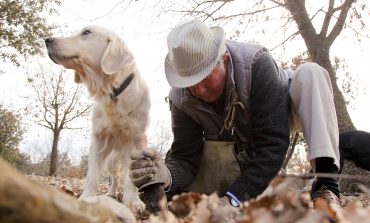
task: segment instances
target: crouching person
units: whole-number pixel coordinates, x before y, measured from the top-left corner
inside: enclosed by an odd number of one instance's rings
[[[215,191],[232,205],[237,206],[242,202],[256,197],[266,189],[270,182],[278,173],[285,158],[289,144],[290,124],[296,129],[302,130],[309,146],[311,162],[317,173],[337,173],[339,164],[338,139],[338,128],[330,80],[327,71],[314,63],[302,65],[294,72],[280,70],[269,53],[263,46],[227,40],[225,41],[223,28],[217,27],[208,27],[199,20],[193,20],[177,27],[168,34],[167,42],[169,51],[165,60],[165,72],[168,82],[172,88],[169,93],[172,120],[173,142],[164,162],[155,150],[150,149],[132,154],[131,179],[138,188],[154,182],[160,182],[164,184],[168,194],[176,194],[188,190],[209,194]],[[314,202],[318,197],[339,202],[339,191],[336,179],[319,177],[313,185],[312,198]],[[293,114],[293,120],[289,120],[289,109]]]

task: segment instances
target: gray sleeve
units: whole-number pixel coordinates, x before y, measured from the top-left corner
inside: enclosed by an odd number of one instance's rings
[[[171,173],[172,179],[171,193],[184,190],[192,181],[199,167],[203,152],[203,130],[192,118],[173,105],[171,105],[172,126],[172,130],[174,137],[174,139],[170,149],[167,154],[165,161],[166,165]]]
[[[280,169],[285,157],[287,149],[289,145],[289,134],[290,132],[286,102],[287,89],[279,78],[279,71],[274,61],[269,53],[265,51],[261,51],[252,65],[252,72],[251,95],[250,105],[251,117],[251,146],[255,153],[255,157],[251,161],[242,173],[240,177],[230,186],[229,191],[241,200],[247,200],[255,197],[263,192],[267,187],[269,183],[277,174]]]

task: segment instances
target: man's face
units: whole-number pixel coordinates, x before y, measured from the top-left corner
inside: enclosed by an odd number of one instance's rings
[[[226,72],[226,63],[224,62],[221,66],[217,65],[206,78],[197,84],[188,88],[193,96],[202,100],[205,102],[209,103],[217,101],[217,99],[219,99],[222,94],[224,90],[226,77],[227,73]]]

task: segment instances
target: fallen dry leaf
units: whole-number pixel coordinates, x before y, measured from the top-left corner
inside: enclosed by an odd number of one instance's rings
[[[300,190],[298,185],[293,178],[280,179],[275,181],[273,186],[265,193],[256,199],[244,202],[242,206],[238,208],[222,203],[216,193],[208,196],[192,192],[181,194],[173,197],[166,208],[165,202],[161,205],[162,209],[157,215],[143,216],[137,216],[137,222],[150,223],[187,223],[208,222],[212,223],[231,222],[243,223],[294,222],[304,223],[321,222],[334,222],[343,223],[354,222],[358,223],[363,222],[370,222],[370,195],[365,193],[355,196],[342,196],[342,209],[336,209],[324,202],[318,202],[318,207],[316,210],[312,208],[312,203],[309,197],[309,191]],[[83,180],[72,178],[48,177],[42,177],[33,175],[29,177],[43,184],[72,195],[78,198],[83,189]],[[99,184],[99,194],[105,194],[110,186],[107,182]],[[122,198],[122,188],[117,193],[118,200]]]

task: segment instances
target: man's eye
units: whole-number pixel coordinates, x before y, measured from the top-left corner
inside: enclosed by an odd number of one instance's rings
[[[91,34],[91,31],[90,30],[87,30],[83,31],[81,35],[83,36],[86,35]]]
[[[212,79],[212,72],[211,74],[207,76],[204,80],[204,81],[208,81],[208,80]]]

